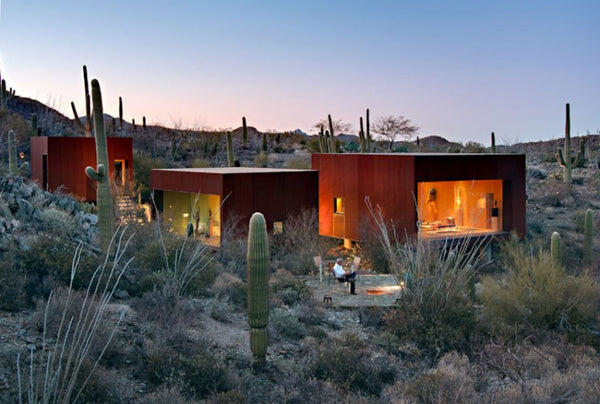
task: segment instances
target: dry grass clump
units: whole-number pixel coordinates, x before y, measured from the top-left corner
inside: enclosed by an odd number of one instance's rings
[[[482,286],[479,297],[484,307],[484,318],[487,325],[495,335],[513,335],[531,327],[543,330],[563,330],[567,332],[597,324],[597,314],[600,307],[600,289],[594,280],[586,274],[578,275],[569,274],[565,268],[552,262],[550,255],[542,249],[534,251],[514,238],[503,244],[503,265],[505,272],[500,274],[487,276],[482,279]]]

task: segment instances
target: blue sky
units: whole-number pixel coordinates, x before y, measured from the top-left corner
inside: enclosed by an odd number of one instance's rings
[[[312,125],[329,114],[358,128],[358,119],[370,107],[372,119],[383,115],[403,115],[420,127],[419,136],[439,135],[455,141],[475,140],[488,145],[490,132],[495,131],[498,144],[558,138],[564,134],[564,103],[571,102],[572,135],[600,130],[600,43],[597,28],[600,17],[600,1],[557,0],[483,1],[399,1],[309,0],[218,1],[188,0],[172,1],[0,0],[0,68],[3,76],[19,95],[35,98],[49,104],[71,117],[70,102],[74,101],[81,113],[84,103],[81,67],[86,63],[90,77],[100,79],[106,112],[117,115],[119,95],[123,97],[125,119],[140,122],[144,114],[149,122],[192,128],[227,128],[240,126],[242,116],[260,130],[311,130]]]

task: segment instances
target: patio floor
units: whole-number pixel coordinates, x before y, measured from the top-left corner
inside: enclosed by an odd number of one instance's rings
[[[394,306],[396,300],[399,296],[401,291],[398,280],[395,275],[383,274],[361,274],[355,283],[355,295],[350,294],[346,284],[331,280],[324,275],[323,282],[319,282],[318,276],[311,277],[306,280],[306,284],[313,290],[313,297],[317,302],[324,303],[324,296],[331,296],[331,307],[338,308],[371,307],[377,306],[382,307]]]

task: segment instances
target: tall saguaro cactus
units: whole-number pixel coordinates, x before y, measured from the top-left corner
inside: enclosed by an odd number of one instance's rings
[[[29,163],[25,162],[19,166],[18,164],[16,139],[15,132],[11,129],[8,133],[8,142],[9,164],[9,173],[15,175],[20,174],[20,172],[24,170],[28,167]]]
[[[493,132],[491,132],[491,151],[492,153],[496,153],[496,148],[495,133]]]
[[[250,344],[252,353],[256,361],[260,363],[264,363],[266,359],[267,343],[267,332],[269,297],[269,253],[266,223],[264,216],[261,213],[257,212],[252,215],[249,224],[247,255],[248,302],[248,317],[250,329]]]
[[[232,136],[230,131],[226,131],[226,143],[227,151],[228,165],[229,167],[233,167],[235,163],[234,162],[233,149],[232,140]]]
[[[110,175],[106,136],[105,132],[102,100],[99,82],[94,78],[91,83],[92,87],[92,98],[97,161],[97,170],[89,166],[85,170],[87,176],[91,179],[97,182],[97,196],[98,218],[98,224],[100,232],[100,240],[103,250],[107,251],[114,229],[113,204],[110,181]]]
[[[563,169],[563,181],[568,184],[571,184],[572,180],[572,167],[580,164],[580,160],[584,158],[584,149],[580,150],[575,157],[571,157],[571,149],[570,126],[570,106],[567,102],[566,107],[565,138],[564,151],[559,148],[556,154],[556,160]]]
[[[330,138],[330,152],[332,153],[336,153],[336,149],[335,142],[333,125],[331,116],[332,115],[328,114],[328,119]]]
[[[247,126],[246,119],[244,116],[242,119],[242,138],[243,148],[245,149],[247,145]]]

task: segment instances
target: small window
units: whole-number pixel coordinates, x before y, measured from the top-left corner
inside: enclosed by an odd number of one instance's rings
[[[283,222],[281,221],[276,221],[274,222],[273,223],[273,234],[282,234],[283,232]]]
[[[339,197],[335,197],[337,198],[334,198],[334,213],[339,214],[345,214],[345,209],[344,202],[343,198]]]

